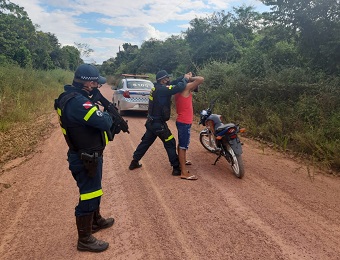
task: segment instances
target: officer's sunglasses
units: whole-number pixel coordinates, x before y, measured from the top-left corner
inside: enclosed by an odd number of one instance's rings
[[[93,81],[91,82],[97,83],[97,88],[103,87],[101,86],[103,85],[95,81]]]

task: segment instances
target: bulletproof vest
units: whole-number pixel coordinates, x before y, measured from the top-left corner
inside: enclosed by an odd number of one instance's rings
[[[59,118],[59,123],[61,127],[67,144],[71,150],[78,152],[88,152],[103,151],[105,147],[105,137],[103,131],[93,127],[80,125],[79,123],[68,120],[64,113],[64,109],[66,105],[71,99],[80,94],[76,92],[63,92],[55,102],[54,107],[57,111]]]
[[[160,97],[158,93],[158,89],[156,86],[155,88],[150,94],[151,98],[149,100],[148,114],[154,119],[159,119],[165,122],[169,120],[170,118],[171,96],[167,97],[165,96],[163,101],[161,105],[160,98]]]

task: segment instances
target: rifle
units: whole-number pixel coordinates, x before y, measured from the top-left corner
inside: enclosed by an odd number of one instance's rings
[[[108,112],[111,115],[114,122],[113,123],[117,129],[116,128],[115,133],[119,133],[120,131],[121,130],[129,134],[129,129],[127,121],[118,113],[118,109],[114,106],[114,104],[108,101],[101,93],[98,89],[94,89],[93,92],[94,92],[91,99],[93,102],[98,104],[104,107],[104,110]]]

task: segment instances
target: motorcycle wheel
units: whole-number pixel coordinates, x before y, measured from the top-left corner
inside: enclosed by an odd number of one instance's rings
[[[208,134],[200,133],[200,142],[205,149],[212,153],[216,152],[217,149],[215,141],[213,135],[212,137],[212,133]]]
[[[236,155],[231,147],[228,144],[227,149],[227,151],[230,153],[232,161],[230,162],[233,172],[237,178],[243,178],[245,172],[244,167],[242,156],[243,155]],[[227,157],[226,159],[228,160]]]

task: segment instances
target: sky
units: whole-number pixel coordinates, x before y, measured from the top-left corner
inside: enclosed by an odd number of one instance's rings
[[[87,63],[103,64],[102,62],[115,57],[119,49],[123,50],[122,43],[129,43],[140,46],[143,42],[152,38],[164,40],[172,35],[178,35],[187,30],[190,21],[195,18],[206,17],[214,12],[231,11],[233,7],[239,7],[243,5],[255,7],[255,11],[262,12],[269,9],[258,0],[166,0],[9,0],[23,8],[28,14],[33,23],[39,26],[38,30],[54,34],[57,38],[62,46],[68,45],[75,46],[74,43],[87,44],[93,51],[89,57],[81,57]]]

